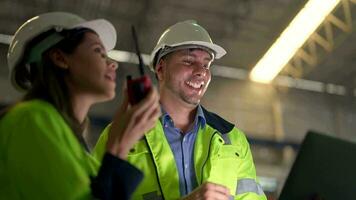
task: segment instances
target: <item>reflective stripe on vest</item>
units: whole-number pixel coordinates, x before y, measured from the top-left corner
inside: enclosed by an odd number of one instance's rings
[[[228,136],[228,134],[219,134],[223,139],[225,143],[223,144],[226,145],[231,145],[231,142]]]
[[[238,182],[236,190],[236,195],[242,194],[244,193],[251,192],[255,193],[259,195],[263,195],[264,193],[261,186],[253,179],[240,179]]]

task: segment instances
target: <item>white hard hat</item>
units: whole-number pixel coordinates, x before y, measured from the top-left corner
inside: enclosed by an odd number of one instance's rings
[[[90,21],[87,21],[80,17],[76,15],[70,13],[62,12],[51,12],[49,13],[42,14],[32,18],[25,22],[16,32],[10,44],[8,51],[7,58],[10,75],[10,79],[12,84],[16,89],[20,89],[14,78],[16,71],[14,71],[15,66],[24,58],[24,52],[27,44],[33,39],[43,33],[53,29],[59,32],[64,29],[83,28],[87,28],[92,30],[97,33],[107,51],[111,50],[115,47],[116,41],[116,31],[114,27],[111,23],[106,20],[102,19],[98,19]],[[42,52],[36,52],[36,54],[40,55],[51,47],[56,44],[64,38],[57,36],[49,40],[44,41],[46,44],[39,50]]]
[[[213,43],[207,31],[194,20],[186,20],[188,21],[179,22],[171,26],[162,34],[157,43],[151,54],[151,60],[150,67],[153,71],[154,67],[158,61],[159,54],[161,50],[167,47],[170,48],[174,47],[185,46],[189,48],[192,46],[200,47],[211,50],[217,60],[218,59],[225,55],[226,51],[220,46]]]

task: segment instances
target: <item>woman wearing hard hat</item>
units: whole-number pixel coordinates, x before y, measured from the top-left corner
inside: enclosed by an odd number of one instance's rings
[[[116,32],[112,24],[102,19],[87,21],[73,14],[60,12],[53,12],[37,16],[27,21],[17,30],[10,45],[7,57],[12,85],[17,89],[25,92],[24,98],[1,113],[0,124],[0,199],[90,199],[94,197],[102,199],[128,199],[142,178],[142,173],[125,161],[128,152],[135,142],[140,139],[144,133],[152,127],[160,114],[159,99],[157,91],[153,89],[143,101],[132,107],[128,107],[127,99],[122,104],[111,126],[109,139],[106,145],[106,153],[101,163],[90,155],[82,134],[87,129],[87,112],[93,104],[113,99],[115,95],[117,64],[107,57],[107,52],[115,47],[116,39]]]

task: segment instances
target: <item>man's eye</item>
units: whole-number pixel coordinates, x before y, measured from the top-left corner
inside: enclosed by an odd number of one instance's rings
[[[94,51],[98,53],[101,53],[101,48],[95,48]]]
[[[203,67],[207,69],[211,68],[210,67],[210,63],[206,63],[208,64],[203,64]]]
[[[102,58],[107,58],[107,55],[103,53],[101,55]]]
[[[99,53],[100,53],[101,57],[103,58],[107,58],[107,56],[102,49],[103,48],[98,48],[100,47],[96,48],[95,47],[94,52]]]

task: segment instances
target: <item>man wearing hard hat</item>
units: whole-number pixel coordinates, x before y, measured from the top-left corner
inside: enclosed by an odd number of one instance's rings
[[[220,58],[227,53],[223,48],[213,43],[207,31],[194,21],[184,21],[169,27],[161,36],[151,55],[151,68],[155,73],[159,83],[160,101],[163,114],[155,127],[148,132],[142,140],[138,142],[130,152],[127,159],[132,164],[143,171],[145,176],[143,181],[133,195],[133,199],[176,199],[180,198],[193,199],[266,199],[261,187],[257,182],[255,169],[249,145],[244,134],[232,124],[226,121],[217,115],[208,111],[200,104],[200,100],[203,96],[211,79],[210,66],[214,59]],[[96,148],[98,155],[103,152],[107,134],[103,133]]]

